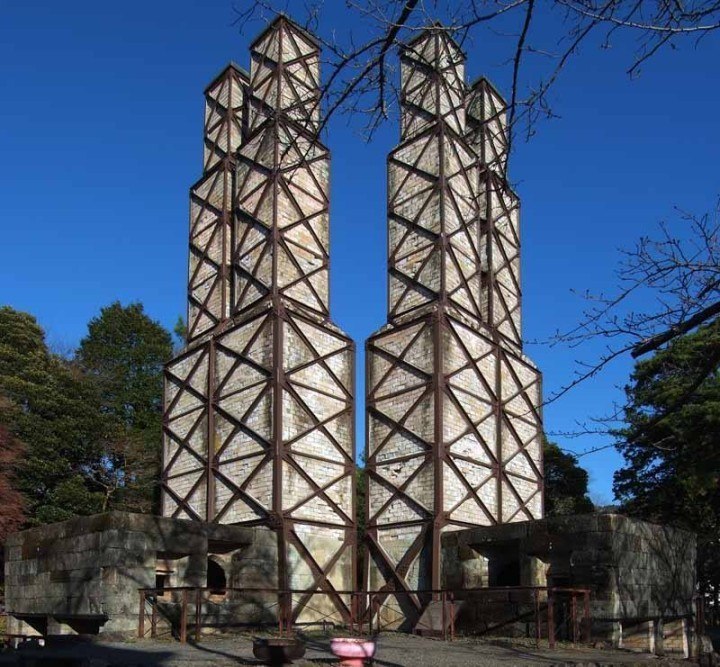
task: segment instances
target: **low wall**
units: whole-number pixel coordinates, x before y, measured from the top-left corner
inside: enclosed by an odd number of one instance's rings
[[[155,588],[158,572],[167,573],[166,586],[206,586],[207,580],[208,556],[214,554],[232,560],[233,553],[246,552],[250,561],[262,561],[265,565],[254,569],[252,586],[261,581],[263,586],[275,586],[273,551],[274,535],[266,529],[236,527],[118,512],[82,517],[13,534],[5,541],[5,599],[7,612],[16,620],[11,622],[10,632],[25,633],[34,630],[43,634],[94,633],[98,632],[129,634],[137,632],[139,601],[138,588]]]
[[[493,586],[543,586],[591,589],[590,611],[593,637],[611,640],[615,645],[678,652],[688,645],[692,625],[696,551],[695,536],[689,532],[633,519],[615,514],[589,514],[547,518],[540,520],[457,531],[443,536],[443,584],[447,590]],[[481,595],[476,601],[471,598],[459,604],[459,628],[480,631],[501,625],[512,610],[513,604],[493,604],[493,611]],[[556,627],[563,627],[562,619],[556,619]]]

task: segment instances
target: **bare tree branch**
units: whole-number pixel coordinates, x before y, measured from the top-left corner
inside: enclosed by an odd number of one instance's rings
[[[694,314],[694,315],[683,321],[675,324],[665,331],[650,338],[640,344],[633,347],[631,354],[635,358],[652,351],[656,350],[662,345],[683,334],[691,331],[702,324],[720,314],[720,301],[718,301]],[[717,291],[717,282],[712,289],[712,291]]]
[[[637,51],[626,72],[632,76],[638,75],[641,66],[665,46],[672,46],[679,39],[696,39],[720,30],[720,0],[695,0],[691,2],[657,2],[653,0],[554,0],[536,6],[534,0],[471,0],[461,3],[445,0],[346,0],[347,26],[325,35],[320,29],[324,0],[308,0],[300,14],[293,17],[317,34],[324,50],[326,78],[319,101],[326,109],[321,130],[340,112],[361,119],[367,140],[398,106],[398,91],[393,82],[397,68],[395,48],[435,21],[439,21],[454,33],[462,46],[471,41],[481,42],[482,29],[508,35],[508,50],[503,60],[511,68],[512,86],[509,92],[509,144],[519,125],[523,127],[528,138],[532,135],[539,120],[557,116],[547,97],[565,67],[589,35],[604,30],[606,47],[612,38],[626,33],[637,41]],[[536,80],[522,74],[525,55],[550,55],[557,49],[548,43],[547,30],[532,32],[532,25],[539,17],[556,19],[559,13],[565,17],[560,32],[551,37],[563,50],[551,58],[555,64],[543,74],[541,66]],[[242,31],[254,21],[268,21],[279,11],[288,10],[288,0],[244,0],[236,9],[236,22]],[[517,30],[512,30],[513,21],[517,21]],[[524,13],[514,12],[524,6]]]
[[[346,114],[363,120],[366,139],[399,107],[399,91],[394,83],[398,70],[397,48],[437,20],[453,32],[462,46],[473,40],[480,42],[483,29],[507,36],[507,49],[501,60],[510,70],[512,82],[508,108],[508,146],[520,126],[530,138],[539,119],[556,116],[548,97],[567,65],[592,34],[604,36],[604,45],[624,34],[635,40],[636,48],[627,72],[632,76],[665,46],[672,47],[681,39],[697,40],[720,30],[720,0],[555,0],[537,5],[535,0],[468,0],[462,4],[448,0],[346,0],[347,27],[318,37],[322,45],[325,80],[318,102],[326,109],[319,130],[323,131],[337,114]],[[695,217],[681,212],[681,222],[686,226],[676,232],[664,224],[659,239],[642,238],[634,249],[625,253],[617,274],[618,288],[612,295],[584,295],[590,305],[578,325],[566,332],[557,333],[550,342],[577,348],[602,340],[608,342],[601,355],[579,365],[574,377],[545,401],[550,404],[607,367],[614,360],[629,354],[634,358],[656,350],[720,314],[720,234],[717,210],[714,216]],[[243,30],[251,21],[268,21],[288,4],[279,0],[246,0],[237,11],[237,23]],[[316,32],[321,23],[323,0],[306,3],[304,16],[294,16]],[[532,30],[539,17],[563,20],[548,45],[547,30]],[[534,56],[542,54],[541,67],[531,69],[524,64]]]

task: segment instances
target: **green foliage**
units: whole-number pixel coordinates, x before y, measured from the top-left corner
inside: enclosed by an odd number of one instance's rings
[[[134,303],[124,307],[118,301],[101,310],[100,316],[91,320],[88,326],[88,335],[81,341],[77,354],[77,360],[84,370],[94,377],[101,397],[103,410],[127,427],[140,430],[157,428],[162,400],[162,371],[164,363],[172,356],[172,338],[168,331],[160,324],[148,317],[140,303]]]
[[[717,592],[720,585],[720,570],[717,554],[720,543],[720,448],[720,377],[717,370],[720,359],[720,319],[676,340],[652,357],[637,364],[630,385],[626,389],[628,404],[625,413],[627,427],[616,434],[619,440],[618,449],[625,459],[625,466],[614,475],[614,491],[627,513],[646,519],[684,527],[698,533],[700,580],[706,589],[713,588]]]
[[[17,466],[15,483],[26,499],[26,508],[30,523],[42,523],[97,511],[100,507],[92,486],[84,481],[86,466],[100,457],[98,435],[103,429],[97,394],[84,381],[78,368],[49,353],[42,329],[31,315],[6,307],[0,307],[0,397],[0,423],[13,438],[25,443],[26,453]],[[62,490],[75,478],[83,480],[82,485],[74,481],[72,495]]]
[[[100,408],[107,422],[106,438],[103,447],[104,454],[101,463],[92,469],[92,478],[105,494],[104,509],[122,509],[132,511],[153,511],[156,498],[156,483],[159,476],[162,429],[162,375],[164,363],[173,355],[172,335],[160,324],[149,317],[139,302],[125,306],[116,302],[101,310],[100,315],[89,323],[88,334],[80,343],[76,359],[94,386],[100,398]]]
[[[579,466],[575,457],[568,453],[563,452],[556,444],[549,441],[543,436],[545,499],[545,511],[547,515],[561,515],[576,514],[592,512],[594,508],[593,504],[588,496],[588,474],[583,468]]]
[[[356,519],[358,530],[364,534],[366,523],[366,510],[365,503],[367,492],[367,476],[365,468],[358,466],[356,472],[355,482],[356,488]]]
[[[25,447],[19,440],[12,435],[6,427],[0,424],[0,509],[0,544],[7,535],[21,527],[25,520],[24,509],[24,499],[21,493],[16,489],[16,469],[25,452]],[[7,406],[8,400],[0,395],[0,407]],[[2,552],[0,548],[0,564],[2,561]]]
[[[4,444],[0,464],[0,498],[10,499],[19,518],[24,505],[29,524],[41,524],[111,509],[152,512],[156,493],[161,448],[162,366],[172,354],[172,335],[146,315],[139,303],[125,307],[114,302],[89,323],[88,332],[72,362],[52,354],[47,348],[44,333],[33,316],[6,307],[0,308],[0,435]],[[24,443],[24,455],[11,455],[10,444]],[[24,502],[18,502],[17,490],[23,493]],[[12,476],[6,473],[11,465],[16,469]]]
[[[179,315],[173,328],[173,333],[175,337],[176,341],[176,347],[180,349],[185,346],[188,332],[187,325],[185,318],[181,315]]]

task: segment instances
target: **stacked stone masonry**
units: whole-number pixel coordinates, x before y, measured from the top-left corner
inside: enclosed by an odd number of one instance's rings
[[[191,190],[188,346],[166,367],[163,490],[163,515],[219,523],[269,527],[278,533],[278,580],[280,589],[324,592],[314,600],[306,594],[295,596],[292,613],[304,619],[321,609],[339,620],[349,616],[349,596],[336,593],[353,589],[355,579],[354,458],[354,344],[329,318],[329,152],[319,139],[319,46],[312,36],[281,15],[252,43],[250,74],[231,64],[206,90],[204,177]]]
[[[527,610],[531,623],[533,618],[533,598],[529,591],[520,589],[492,590],[486,595],[482,588],[502,586],[544,586],[590,590],[589,609],[593,639],[610,641],[614,646],[653,652],[688,654],[693,630],[696,559],[696,540],[694,535],[685,531],[613,514],[589,514],[549,517],[541,520],[474,528],[445,534],[443,538],[443,588],[456,591],[457,627],[460,632],[468,630],[527,635],[527,622],[508,625],[502,619],[518,619],[518,603]],[[563,594],[556,594],[557,629],[561,629]]]
[[[369,589],[401,590],[439,589],[441,567],[440,536],[444,531],[479,526],[542,518],[541,379],[535,365],[522,354],[519,261],[519,201],[505,179],[507,152],[505,102],[484,78],[469,88],[465,83],[464,54],[443,28],[433,26],[409,44],[401,53],[402,88],[401,141],[388,157],[388,324],[367,340],[367,430]],[[386,609],[396,606],[398,623],[416,620],[424,605],[422,595],[385,600]]]
[[[355,350],[351,339],[329,319],[329,152],[319,139],[319,48],[315,38],[281,15],[252,43],[250,73],[231,63],[206,89],[202,178],[190,189],[187,345],[165,368],[162,518],[111,512],[16,533],[5,541],[5,585],[11,632],[135,634],[138,626],[138,587],[205,587],[193,610],[204,627],[226,630],[246,623],[308,622],[350,622],[350,591],[356,588],[354,401]],[[507,182],[506,102],[486,79],[465,84],[464,54],[441,26],[421,32],[401,53],[402,98],[401,141],[388,157],[388,323],[367,341],[367,589],[383,592],[372,599],[382,628],[422,629],[422,618],[438,614],[430,589],[452,591],[459,612],[456,625],[478,632],[528,632],[528,623],[518,617],[551,600],[542,586],[588,589],[592,636],[626,648],[688,655],[692,646],[695,542],[689,533],[609,514],[543,518],[540,373],[522,351],[520,269],[519,200]],[[178,628],[183,592],[156,595],[162,617]]]
[[[116,512],[82,517],[13,534],[5,541],[5,605],[11,616],[8,632],[19,634],[80,634],[101,632],[106,635],[138,636],[138,588],[154,588],[158,571],[166,572],[167,584],[174,587],[201,587],[206,585],[208,557],[226,559],[228,579],[234,586],[271,586],[275,583],[274,572],[267,567],[267,561],[276,558],[277,552],[273,533],[264,529],[201,523],[192,521]],[[272,600],[256,604],[252,613],[270,617],[277,609]],[[169,606],[165,619],[180,614],[177,595],[164,597]],[[213,617],[207,603],[200,611],[204,619]],[[255,564],[251,575],[246,565]],[[258,560],[265,560],[265,565],[257,565]]]

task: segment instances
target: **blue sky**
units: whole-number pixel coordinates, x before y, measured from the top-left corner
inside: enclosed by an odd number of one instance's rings
[[[3,249],[0,265],[0,302],[33,313],[48,332],[51,343],[64,348],[75,346],[100,308],[114,300],[143,302],[148,312],[170,328],[185,309],[187,189],[201,175],[202,90],[229,59],[246,65],[248,40],[262,25],[252,24],[248,34],[239,34],[230,0],[186,0],[112,3],[3,0],[0,6],[0,216]],[[510,170],[522,201],[524,332],[528,340],[542,339],[578,321],[584,302],[570,290],[612,290],[619,249],[654,231],[657,221],[673,217],[673,206],[700,212],[710,209],[720,191],[717,175],[720,42],[715,37],[662,52],[646,64],[640,77],[631,80],[625,73],[632,56],[632,39],[620,37],[609,51],[592,42],[567,66],[551,96],[560,118],[540,124],[529,143],[519,142]],[[332,124],[327,142],[332,150],[332,317],[355,338],[361,355],[365,338],[385,322],[385,156],[399,136],[393,123],[382,128],[368,145],[359,136],[360,124],[339,116]],[[631,363],[622,360],[596,379],[581,386],[544,410],[548,432],[574,430],[576,421],[608,412],[627,378]],[[510,79],[505,36],[483,31],[467,46],[469,78],[485,74],[506,92]],[[582,351],[528,344],[527,350],[543,371],[548,394],[571,378],[577,358],[592,359],[604,345],[600,342]],[[591,490],[597,499],[610,501],[612,473],[622,461],[612,449],[581,458],[591,477]],[[320,30],[343,29],[349,22],[342,2],[327,2]],[[578,453],[608,442],[601,436],[557,440]],[[531,38],[551,42],[558,23],[543,16]],[[533,56],[526,71],[531,77],[541,71],[542,56]]]

